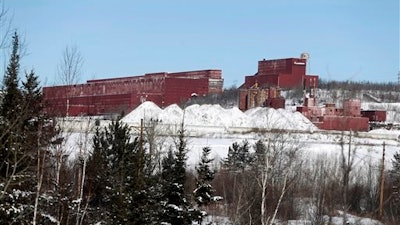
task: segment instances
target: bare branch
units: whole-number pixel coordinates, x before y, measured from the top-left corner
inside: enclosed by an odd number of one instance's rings
[[[11,33],[11,19],[7,17],[8,13],[8,9],[5,8],[4,4],[5,3],[0,1],[0,49],[6,48],[5,47],[6,43],[8,43],[7,38]]]
[[[57,73],[59,81],[60,84],[69,85],[77,84],[79,82],[82,70],[84,63],[84,59],[82,55],[78,49],[75,45],[71,46],[66,46],[66,47],[62,55],[62,58],[57,68]]]

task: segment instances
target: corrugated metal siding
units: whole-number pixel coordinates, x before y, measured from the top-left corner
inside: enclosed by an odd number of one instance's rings
[[[174,73],[167,73],[163,72],[146,74],[142,76],[117,78],[94,80],[90,80],[85,84],[65,86],[43,87],[44,98],[47,103],[46,110],[47,112],[62,116],[67,115],[73,116],[82,115],[94,115],[126,112],[131,110],[144,101],[152,101],[161,107],[164,107],[174,103],[179,103],[189,98],[193,92],[202,95],[213,93],[221,93],[223,86],[223,80],[221,76],[221,70],[203,70]]]

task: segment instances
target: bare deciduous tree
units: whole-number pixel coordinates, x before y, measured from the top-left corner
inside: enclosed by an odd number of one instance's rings
[[[257,169],[256,178],[258,184],[261,189],[261,213],[260,217],[262,225],[270,224],[274,224],[274,222],[281,204],[282,200],[290,185],[296,176],[296,171],[299,169],[295,169],[296,165],[299,165],[298,156],[301,147],[298,143],[291,139],[290,134],[279,132],[275,133],[268,133],[267,143],[265,146],[263,143],[258,142],[255,147],[256,161],[255,159]],[[267,193],[271,191],[271,187],[277,187],[281,185],[281,190],[278,194],[278,200],[272,214],[269,214],[266,210],[268,207]]]
[[[7,42],[7,38],[11,33],[11,20],[8,16],[8,10],[5,8],[4,3],[3,1],[0,1],[0,49],[3,49],[5,46]]]
[[[58,83],[64,85],[71,85],[76,84],[79,82],[82,70],[84,63],[84,58],[78,49],[75,45],[73,46],[66,46],[65,50],[63,51],[62,58],[57,68]],[[69,110],[70,98],[71,94],[70,92],[70,88],[67,88],[65,93],[66,101],[66,116],[70,115],[69,114]]]
[[[77,47],[78,46],[72,45],[74,46],[66,46],[66,47],[63,52],[61,61],[60,62],[57,68],[57,73],[59,81],[57,81],[61,84],[67,85],[71,85],[75,84],[79,82],[82,70],[84,63],[84,59],[81,53]]]
[[[349,206],[348,207],[349,199],[349,192],[350,174],[354,167],[354,161],[355,157],[356,149],[355,147],[352,147],[352,134],[350,131],[349,135],[348,148],[347,155],[345,151],[345,145],[344,136],[343,132],[342,134],[340,142],[341,152],[341,162],[342,182],[343,204],[344,209],[345,213],[348,210]]]

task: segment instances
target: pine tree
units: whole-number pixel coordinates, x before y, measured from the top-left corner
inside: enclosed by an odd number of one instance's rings
[[[397,207],[398,212],[400,212],[400,152],[396,152],[394,155],[394,159],[392,159],[392,166],[391,175],[393,180],[394,188],[394,195],[393,197],[395,204]]]
[[[213,195],[212,195],[214,191],[211,185],[211,183],[214,178],[215,172],[211,170],[210,165],[210,163],[214,160],[209,158],[209,155],[211,151],[212,150],[208,147],[204,147],[202,153],[202,155],[201,160],[196,168],[197,175],[196,184],[196,188],[194,191],[195,200],[199,207],[205,206],[209,204],[213,201]]]
[[[112,215],[113,223],[120,224],[125,224],[128,220],[130,213],[128,209],[128,205],[131,201],[132,193],[134,186],[135,178],[134,169],[134,163],[135,154],[137,151],[138,145],[137,138],[131,142],[131,139],[128,126],[117,121],[110,124],[109,128],[105,130],[105,139],[108,146],[107,153],[107,169],[110,173],[108,177],[111,185],[111,200],[109,209]]]
[[[105,140],[104,132],[100,131],[100,127],[97,127],[93,139],[93,149],[88,159],[87,166],[87,174],[85,184],[85,192],[90,193],[91,197],[89,203],[91,208],[91,212],[95,215],[96,222],[109,220],[109,214],[105,207],[110,204],[111,198],[110,188],[112,184],[110,183],[109,176],[111,176],[110,172],[107,167],[108,167],[107,154],[107,149],[109,149],[109,144]]]
[[[185,194],[185,190],[184,186],[186,178],[186,142],[184,138],[184,132],[182,129],[179,133],[179,140],[176,146],[177,148],[175,155],[171,148],[167,155],[163,160],[162,165],[162,176],[163,186],[162,190],[163,196],[162,195],[164,209],[160,216],[161,222],[173,225],[183,224],[181,225],[191,224],[193,220],[193,209]]]
[[[26,73],[26,81],[22,82],[21,95],[21,106],[22,112],[20,118],[22,122],[22,134],[24,142],[24,148],[26,153],[37,153],[37,149],[49,145],[51,137],[53,137],[57,131],[55,130],[53,125],[49,123],[47,117],[43,111],[43,97],[38,79],[33,70],[29,73]]]
[[[34,188],[34,184],[31,178],[32,174],[29,168],[30,164],[33,160],[33,156],[31,152],[26,152],[33,146],[28,146],[23,124],[26,119],[26,115],[22,107],[22,95],[19,86],[19,80],[18,76],[19,70],[19,42],[17,32],[13,37],[12,50],[9,63],[6,70],[3,81],[3,96],[0,107],[0,191],[0,224],[6,224],[13,223],[24,224],[28,223],[32,207],[32,199]]]
[[[14,33],[13,38],[11,56],[3,80],[3,97],[0,103],[0,197],[0,224],[7,224],[11,223],[24,224],[31,223],[33,214],[37,215],[38,209],[38,199],[40,194],[39,169],[42,168],[46,154],[46,150],[53,136],[56,132],[53,126],[49,123],[42,111],[42,98],[41,89],[38,78],[33,71],[26,73],[26,80],[22,82],[22,86],[19,85],[19,69],[20,65],[19,60],[19,39],[17,33]]]
[[[234,142],[231,147],[229,147],[228,151],[228,155],[226,159],[224,160],[223,165],[229,169],[230,170],[234,170],[232,171],[239,170],[244,171],[246,167],[248,167],[252,160],[251,154],[249,152],[249,144],[247,141],[243,141],[241,145],[236,142]]]
[[[19,39],[17,33],[14,33],[12,46],[12,50],[9,62],[3,80],[3,91],[4,95],[1,103],[0,114],[5,125],[10,127],[13,126],[14,122],[18,121],[18,117],[21,112],[21,100],[22,96],[19,87],[19,79],[18,77],[20,65],[19,61],[20,57],[19,52]]]
[[[90,202],[91,211],[94,216],[91,222],[97,222],[101,221],[116,224],[151,224],[152,220],[156,220],[158,211],[156,204],[160,203],[154,200],[158,198],[159,189],[154,181],[152,171],[147,171],[146,166],[149,158],[141,138],[131,138],[129,127],[127,125],[117,121],[112,123],[102,131],[97,129],[93,141],[93,151],[88,160],[87,169],[88,173],[85,191],[92,194]]]
[[[12,161],[9,162],[8,160],[12,160],[12,156],[8,149],[12,149],[12,142],[14,142],[17,137],[13,137],[13,131],[17,130],[20,125],[20,121],[18,117],[21,111],[20,108],[21,93],[18,87],[19,79],[18,80],[19,62],[19,50],[18,35],[14,33],[13,40],[13,46],[11,55],[9,63],[3,79],[3,87],[2,91],[3,95],[2,100],[0,106],[0,136],[1,140],[0,145],[0,156],[3,162],[0,166],[1,175],[3,179],[7,179],[11,173],[10,166],[14,164]]]
[[[209,155],[212,149],[208,147],[204,147],[202,153],[201,160],[196,168],[197,175],[196,182],[196,188],[193,192],[196,202],[200,209],[204,206],[207,206],[212,203],[222,199],[220,196],[215,196],[213,195],[215,191],[210,183],[213,181],[215,175],[215,171],[212,171],[210,167],[210,163],[214,160],[209,158]],[[204,210],[198,214],[198,219],[201,225],[202,218],[207,214]]]
[[[37,77],[32,69],[30,73],[26,73],[26,81],[22,83],[23,87],[22,92],[22,98],[24,103],[23,106],[24,110],[26,113],[27,117],[38,117],[42,114],[43,110],[43,96],[40,85],[38,79],[38,75]]]

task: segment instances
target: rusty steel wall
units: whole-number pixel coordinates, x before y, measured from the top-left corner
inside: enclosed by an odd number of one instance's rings
[[[312,87],[310,88],[318,87],[319,83],[319,77],[316,75],[306,75],[304,78],[304,86],[307,87]]]
[[[246,89],[239,89],[238,98],[239,98],[238,101],[239,101],[238,104],[238,108],[243,111],[247,110],[247,99],[246,101],[248,92]]]
[[[380,110],[363,110],[362,112],[361,110],[362,117],[364,117],[368,118],[370,122],[385,122],[386,120],[387,115],[386,111]]]
[[[47,102],[46,107],[46,111],[61,116],[68,115],[72,116],[83,115],[96,115],[125,112],[126,113],[144,101],[152,101],[161,107],[164,107],[174,103],[179,103],[190,98],[191,94],[205,95],[211,93],[222,93],[223,83],[222,74],[221,70],[201,70],[199,71],[193,71],[173,73],[167,73],[163,72],[157,73],[149,73],[142,76],[113,78],[108,79],[88,80],[86,84],[79,84],[75,85],[46,87],[43,88],[44,100]]]
[[[296,88],[304,86],[307,87],[317,87],[318,83],[318,76],[314,75],[306,75],[306,59],[294,58],[289,58],[285,59],[263,60],[258,62],[258,71],[256,75],[250,76],[245,76],[245,83],[241,87],[245,88],[249,88],[253,86],[256,82],[261,86],[277,86],[281,88]]]
[[[348,99],[343,102],[343,112],[344,116],[349,116],[360,117],[361,115],[361,101],[358,99]]]
[[[349,131],[349,130],[356,131],[369,131],[369,119],[365,117],[361,117],[341,116],[324,116],[323,118],[323,122],[319,126],[320,129],[328,130]]]
[[[165,84],[165,89],[169,91],[165,91],[165,104],[168,105],[176,103],[178,104],[190,99],[193,93],[197,94],[197,96],[203,96],[208,94],[208,89],[209,79],[207,78],[190,79],[174,78],[171,77],[166,79]]]
[[[257,76],[246,76],[245,79],[245,83],[240,87],[243,88],[250,88],[254,86],[257,82],[257,86],[265,87],[274,86],[279,86],[277,85],[279,82],[279,75],[277,74],[278,75],[261,76],[255,75]]]
[[[278,86],[282,88],[301,88],[303,84],[303,81],[304,75],[298,74],[279,74]]]
[[[287,58],[285,59],[263,60],[258,62],[258,75],[272,75],[280,73],[284,74],[305,75],[306,73],[306,59],[294,58]]]

